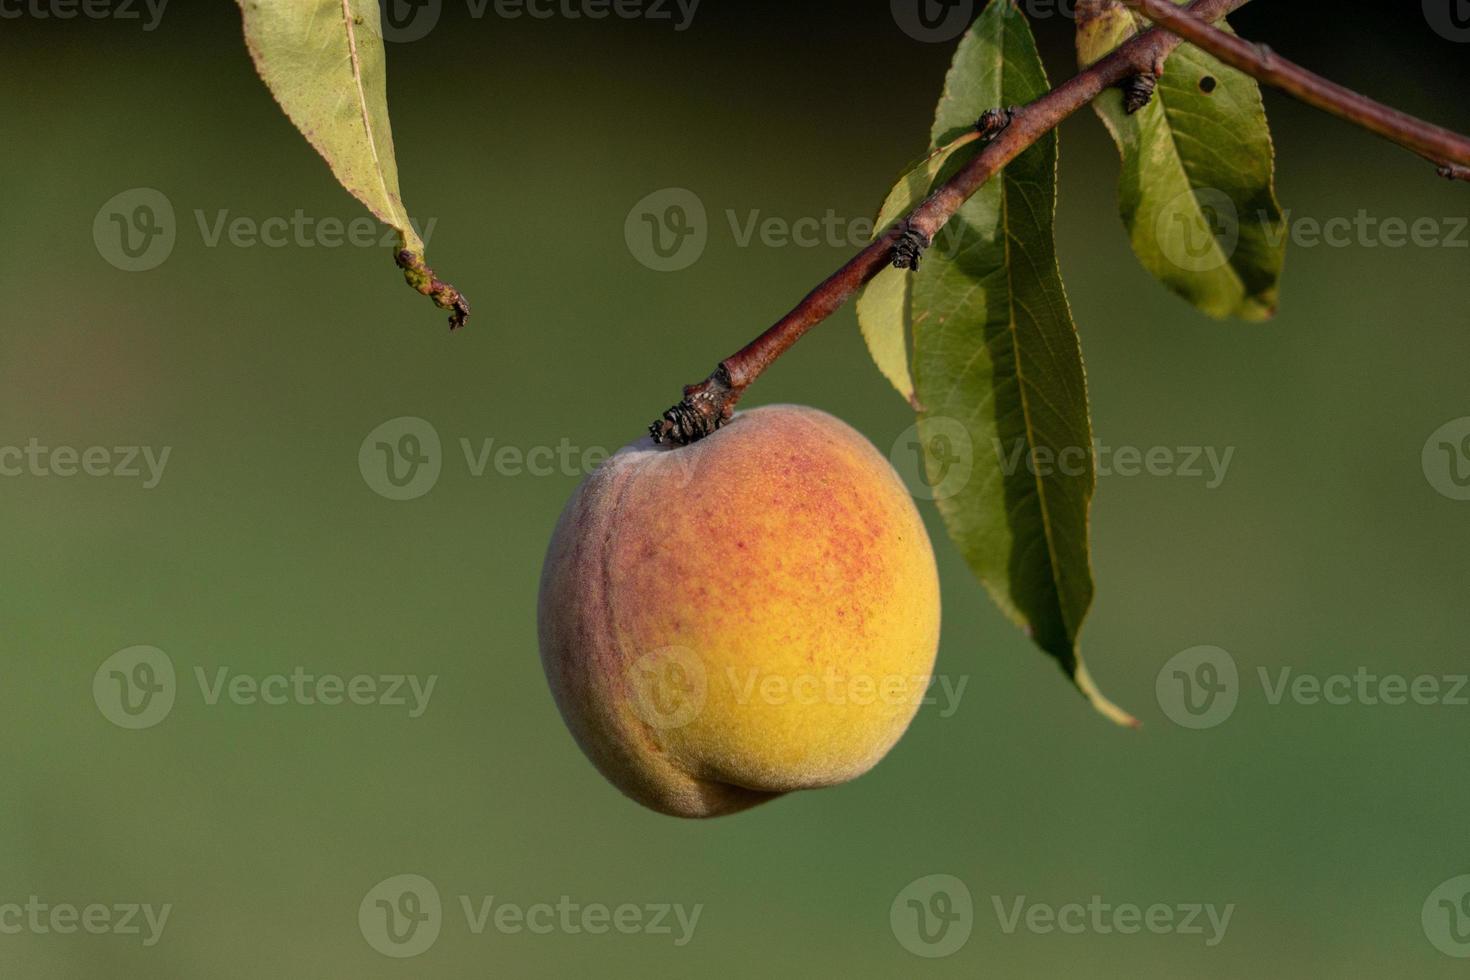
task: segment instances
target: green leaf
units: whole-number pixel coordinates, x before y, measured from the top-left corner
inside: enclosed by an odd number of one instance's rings
[[[294,125],[323,157],[340,183],[381,221],[398,231],[401,245],[396,258],[410,284],[442,308],[452,310],[451,327],[462,325],[470,310],[455,288],[438,280],[424,262],[424,244],[413,226],[402,200],[386,95],[386,62],[377,0],[237,0],[242,12],[245,40],[258,72]]]
[[[1168,58],[1151,103],[1133,115],[1125,113],[1122,93],[1114,88],[1095,100],[1094,107],[1114,137],[1121,154],[1120,208],[1134,251],[1151,274],[1208,315],[1257,321],[1270,318],[1276,311],[1286,238],[1285,223],[1274,193],[1274,151],[1258,82],[1186,43]],[[1078,6],[1078,55],[1083,66],[1100,59],[1147,24],[1114,0],[1081,0]]]
[[[1004,168],[951,218],[948,247],[930,252],[912,283],[915,388],[923,407],[919,424],[930,484],[953,539],[1001,609],[1057,661],[1100,712],[1120,723],[1137,724],[1098,692],[1081,660],[1076,640],[1093,595],[1088,539],[1095,466],[1085,378],[1079,343],[1057,264],[1053,233],[1058,145],[1051,131]],[[1010,0],[992,0],[960,44],[939,103],[932,136],[936,143],[958,127],[970,125],[987,109],[1027,103],[1050,89],[1027,20]]]
[[[862,334],[874,361],[880,371],[910,404],[918,404],[909,369],[907,320],[911,275],[907,270],[887,266],[866,284],[857,297],[856,312]],[[874,240],[883,235],[895,221],[905,216],[922,202],[934,187],[938,176],[952,158],[963,160],[970,154],[956,156],[959,150],[973,143],[973,138],[961,137],[935,150],[909,169],[889,193],[881,208],[875,224]]]

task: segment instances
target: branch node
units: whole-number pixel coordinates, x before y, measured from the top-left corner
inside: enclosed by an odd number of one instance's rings
[[[1470,167],[1458,164],[1447,163],[1438,165],[1437,171],[1438,175],[1448,180],[1454,181],[1458,180],[1470,182]]]
[[[704,382],[684,387],[684,399],[667,410],[649,426],[649,432],[655,443],[684,446],[702,439],[722,427],[732,416],[740,394],[734,387],[727,366],[722,362]]]
[[[891,264],[893,268],[918,272],[924,251],[933,243],[931,237],[919,229],[911,221],[905,220],[891,250]]]
[[[1117,86],[1123,91],[1125,114],[1132,115],[1142,110],[1152,101],[1158,79],[1157,73],[1143,72],[1128,77]]]
[[[982,140],[989,141],[1006,129],[1020,110],[1020,106],[1012,106],[1004,108],[995,108],[986,110],[975,124],[975,129]]]

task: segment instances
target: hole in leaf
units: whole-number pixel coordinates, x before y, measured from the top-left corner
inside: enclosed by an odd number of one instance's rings
[[[1202,78],[1199,83],[1200,89],[1206,94],[1210,94],[1216,89],[1218,84],[1216,79],[1212,76],[1207,75]]]

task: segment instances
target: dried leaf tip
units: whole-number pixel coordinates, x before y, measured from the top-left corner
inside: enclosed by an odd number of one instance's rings
[[[471,313],[468,301],[454,286],[439,279],[425,261],[423,256],[406,247],[396,252],[395,261],[404,273],[405,279],[411,287],[423,295],[430,297],[440,309],[450,311],[449,324],[451,331],[464,327]]]

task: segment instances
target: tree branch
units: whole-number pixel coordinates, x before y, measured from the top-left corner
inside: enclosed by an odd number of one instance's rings
[[[1169,0],[1120,0],[1146,18],[1238,70],[1282,90],[1305,103],[1347,121],[1413,151],[1436,165],[1443,177],[1470,180],[1470,139],[1392,108],[1328,80],[1276,54],[1264,45],[1254,44],[1215,28]]]
[[[727,422],[745,389],[808,330],[828,317],[892,260],[894,245],[907,234],[930,239],[980,187],[1034,142],[1109,88],[1137,75],[1157,75],[1166,58],[1185,38],[1243,71],[1417,151],[1440,165],[1440,174],[1452,177],[1470,175],[1470,141],[1343,89],[1261,49],[1208,26],[1242,6],[1248,0],[1197,0],[1184,9],[1167,0],[1124,0],[1160,25],[1136,36],[1104,58],[1031,103],[1009,114],[1009,121],[955,176],[808,294],[792,311],[738,352],[721,362],[707,380],[684,388],[684,398],[649,427],[655,441],[683,445],[705,437]]]
[[[1008,124],[960,171],[919,206],[811,291],[793,310],[741,350],[721,362],[707,380],[684,388],[684,398],[649,427],[655,441],[684,445],[706,436],[727,422],[745,389],[773,362],[810,329],[832,314],[890,261],[893,245],[906,230],[932,237],[981,186],[1040,137],[1109,88],[1136,74],[1153,71],[1182,41],[1176,36],[1156,28],[1133,38],[1106,57],[1013,114]],[[1243,5],[1247,0],[1197,0],[1189,8],[1194,15],[1213,22]]]

